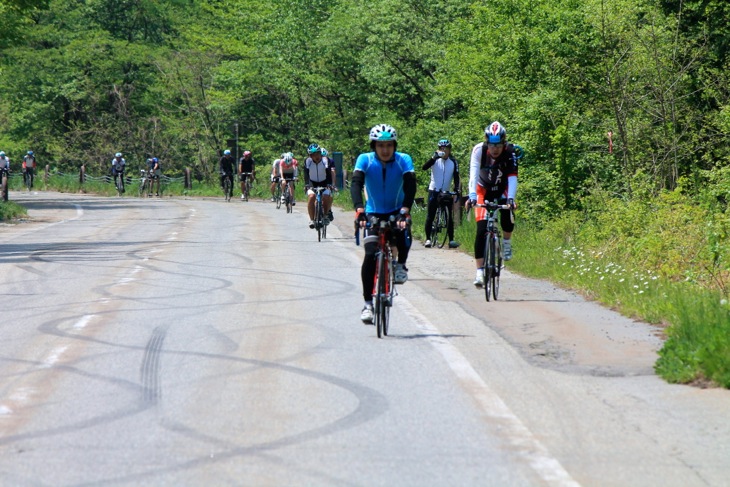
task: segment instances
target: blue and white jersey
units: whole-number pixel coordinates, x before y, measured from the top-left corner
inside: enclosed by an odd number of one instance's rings
[[[364,175],[364,183],[367,200],[365,207],[366,213],[389,214],[401,209],[404,199],[403,178],[406,173],[416,173],[410,155],[396,151],[392,162],[383,163],[379,160],[374,152],[359,154],[355,164],[355,171],[362,171]]]

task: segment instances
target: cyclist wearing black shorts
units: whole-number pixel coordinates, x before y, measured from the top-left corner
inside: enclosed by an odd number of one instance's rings
[[[156,182],[156,196],[160,196],[160,185],[161,169],[158,157],[153,157],[148,160],[148,173],[150,180],[150,191],[152,191]]]
[[[426,241],[424,246],[431,247],[432,243],[430,239],[432,226],[439,204],[439,192],[449,192],[449,187],[453,181],[454,192],[460,192],[460,178],[457,160],[451,154],[451,142],[447,139],[440,139],[438,143],[438,149],[433,155],[423,166],[423,170],[431,170],[431,176],[428,191],[427,216],[425,226]],[[449,215],[447,229],[450,248],[457,248],[460,244],[454,240],[453,203],[446,206]]]
[[[233,178],[233,174],[235,170],[236,163],[234,158],[231,154],[231,150],[225,150],[223,155],[219,161],[219,166],[220,180],[221,188],[224,188],[224,182],[227,177],[230,181],[232,188],[234,182]]]
[[[245,178],[250,177],[252,181],[255,179],[255,162],[250,151],[247,150],[243,152],[243,156],[240,158],[238,168],[240,176],[241,190],[241,199],[244,199],[244,192]],[[250,172],[250,176],[246,176],[244,175]]]
[[[32,188],[33,184],[33,180],[35,175],[36,163],[36,159],[33,151],[28,151],[23,159],[22,166],[24,184],[28,184],[28,178],[30,178],[30,187]]]
[[[406,283],[408,277],[406,264],[410,247],[410,237],[407,223],[409,219],[410,209],[414,201],[417,185],[414,167],[410,155],[396,151],[397,147],[397,131],[390,125],[380,124],[372,128],[369,135],[371,152],[360,154],[356,160],[351,185],[351,196],[356,212],[356,221],[361,228],[365,227],[369,216],[386,218],[392,215],[398,217],[398,228],[393,234],[397,251],[397,261],[394,265],[394,281],[398,284]],[[370,229],[364,241],[365,255],[361,270],[362,289],[365,303],[361,313],[361,321],[371,323],[373,319],[372,289],[376,268],[377,237],[375,229]],[[367,202],[363,204],[363,188],[367,194]]]
[[[497,201],[498,204],[510,204],[514,210],[518,179],[518,159],[512,144],[508,144],[506,131],[500,123],[495,121],[485,128],[485,141],[474,146],[471,154],[469,188],[469,206]],[[487,226],[487,212],[486,208],[475,207],[475,215],[477,223],[474,248],[477,271],[474,286],[481,287],[484,283],[484,276],[483,271],[484,259],[485,237]],[[514,229],[514,224],[512,220],[511,210],[500,210],[500,224],[503,231],[503,241],[504,259],[509,261],[512,257],[512,251],[510,238]]]
[[[117,185],[117,177],[121,178],[122,192],[124,192],[123,183],[124,171],[126,163],[125,159],[122,156],[122,152],[117,152],[111,162],[112,175],[114,179],[115,185]]]
[[[333,165],[330,160],[322,155],[322,150],[317,143],[313,143],[308,148],[309,157],[305,160],[304,169],[305,186],[308,197],[308,212],[310,217],[309,228],[315,228],[315,193],[310,189],[316,187],[326,187],[327,189],[322,192],[322,200],[325,217],[323,223],[327,226],[330,222],[332,201],[331,190],[330,188],[336,184],[336,177]]]

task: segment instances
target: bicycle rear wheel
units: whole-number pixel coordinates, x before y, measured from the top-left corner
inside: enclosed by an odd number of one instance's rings
[[[433,241],[437,244],[439,248],[443,248],[446,243],[448,239],[448,227],[449,217],[447,209],[443,206],[440,206],[437,212],[437,217],[439,224],[439,230],[441,233],[438,241],[436,237],[433,238]]]
[[[247,177],[244,186],[244,201],[248,202],[250,195],[251,188],[251,184]]]
[[[147,178],[143,178],[140,185],[139,192],[139,197],[142,197],[147,195],[145,190],[147,185]]]
[[[276,209],[280,209],[281,205],[281,189],[279,184],[277,181],[276,185],[275,198]]]

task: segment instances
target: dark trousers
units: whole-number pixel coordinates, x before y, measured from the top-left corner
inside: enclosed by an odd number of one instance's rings
[[[430,239],[431,228],[439,205],[438,191],[429,191],[427,209],[427,216],[425,226],[426,239]],[[453,199],[450,197],[444,197],[444,203],[447,209],[449,217],[448,221],[447,230],[449,241],[454,240],[453,206]]]

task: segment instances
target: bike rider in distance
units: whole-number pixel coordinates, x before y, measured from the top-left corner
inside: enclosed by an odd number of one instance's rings
[[[383,219],[393,215],[398,217],[398,228],[392,235],[395,244],[394,257],[397,261],[394,266],[394,281],[399,284],[405,283],[408,278],[406,264],[411,242],[408,227],[410,219],[409,213],[415,197],[417,185],[414,167],[411,156],[405,153],[396,152],[397,144],[397,134],[394,128],[384,123],[372,127],[369,136],[371,152],[360,154],[356,160],[351,185],[351,196],[356,212],[356,221],[360,228],[365,228],[369,218],[373,216]],[[371,323],[373,319],[372,290],[376,270],[377,228],[367,228],[367,235],[363,241],[365,254],[361,270],[363,294],[365,303],[361,313],[361,320],[366,323]],[[363,188],[367,194],[367,202],[363,209]]]
[[[153,157],[148,160],[148,176],[150,180],[150,192],[153,191],[156,182],[156,196],[159,197],[160,195],[160,184],[161,170],[159,160],[157,157]]]
[[[294,195],[294,189],[295,191],[294,181],[296,181],[298,174],[298,161],[293,156],[292,152],[286,152],[283,156],[279,163],[279,174],[282,193],[282,203],[285,203],[285,184],[286,180],[289,180],[291,189],[292,198],[291,205],[295,206]]]
[[[271,201],[276,202],[276,185],[279,184],[279,165],[286,154],[284,152],[279,158],[274,160],[274,162],[271,166],[271,186],[269,189],[271,192]]]
[[[36,164],[36,159],[32,150],[29,150],[23,159],[22,168],[24,184],[28,184],[27,180],[30,178],[30,186],[32,189],[33,183],[33,179],[35,174]]]
[[[10,158],[6,156],[5,152],[4,151],[0,151],[0,171],[1,171],[5,172],[7,176],[9,176],[10,166]]]
[[[431,175],[428,192],[427,216],[425,226],[425,232],[426,236],[425,247],[431,247],[432,243],[430,239],[432,226],[439,204],[439,192],[449,192],[449,187],[453,181],[454,192],[460,192],[460,178],[458,164],[455,158],[451,156],[451,142],[447,139],[440,139],[438,143],[438,149],[427,162],[423,165],[422,170],[431,170]],[[446,207],[449,215],[447,230],[450,248],[459,248],[459,243],[454,240],[453,202]]]
[[[332,187],[332,192],[336,191],[337,182],[336,179],[336,167],[334,162],[328,155],[328,151],[324,147],[320,147],[320,151],[322,156],[323,161],[327,162],[330,167],[331,167],[333,180]],[[327,217],[331,223],[334,219],[334,216],[331,205],[327,215]]]
[[[244,195],[245,179],[248,177],[251,177],[252,183],[255,178],[255,162],[252,156],[251,151],[245,150],[242,156],[239,161],[238,169],[241,187],[241,199],[244,199]],[[246,177],[246,174],[250,174],[251,175]]]
[[[117,152],[111,162],[111,167],[113,179],[116,187],[119,187],[117,181],[118,177],[122,178],[122,192],[126,192],[125,191],[123,184],[124,171],[126,163],[125,159],[122,156],[122,152]]]
[[[511,237],[514,227],[512,212],[516,207],[515,201],[518,182],[518,159],[513,145],[507,143],[506,129],[498,122],[494,121],[485,128],[485,141],[474,146],[471,154],[469,186],[469,200],[466,208],[479,204],[497,201],[498,204],[511,204],[512,210],[500,210],[500,224],[503,231],[503,240],[504,260],[512,259]],[[477,224],[474,248],[476,265],[477,269],[474,285],[480,288],[484,283],[484,261],[485,237],[487,226],[487,208],[474,207]]]
[[[231,150],[224,150],[223,156],[219,159],[219,166],[220,180],[221,188],[225,188],[224,183],[226,178],[230,179],[231,189],[234,183],[233,179],[233,175],[236,165],[234,157],[231,154]]]
[[[316,216],[315,213],[315,193],[309,188],[318,187],[328,187],[322,194],[322,202],[324,214],[324,224],[328,225],[330,221],[332,202],[331,189],[336,183],[336,176],[334,167],[329,158],[323,157],[321,148],[314,142],[307,149],[309,156],[305,161],[304,168],[305,187],[308,197],[308,211],[310,218],[309,227],[314,229]]]

